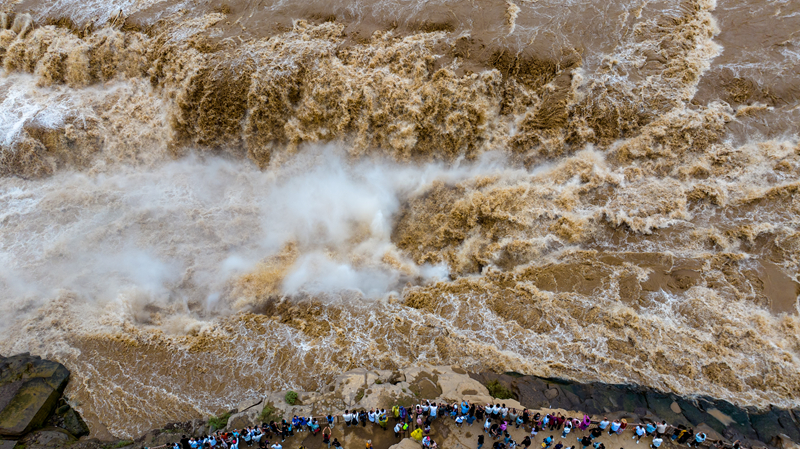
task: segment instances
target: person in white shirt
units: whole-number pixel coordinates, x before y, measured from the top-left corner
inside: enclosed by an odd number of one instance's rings
[[[430,405],[429,401],[426,401],[425,404],[422,405],[423,412],[427,417],[427,413],[428,415],[430,409]]]
[[[653,439],[651,446],[651,447],[655,449],[659,448],[663,441],[663,440],[661,437],[657,436]]]
[[[377,417],[377,413],[373,410],[372,408],[368,414],[368,420],[373,424],[377,423],[376,422]]]
[[[499,404],[495,404],[492,408],[492,414],[496,416],[497,415],[500,413],[501,409],[500,405]]]
[[[506,418],[508,414],[509,408],[504,405],[506,404],[502,404],[500,411],[501,414],[504,419]]]
[[[609,426],[610,422],[605,416],[602,421],[598,424],[598,427],[602,430],[604,430]]]
[[[668,426],[666,421],[662,421],[661,423],[656,426],[658,436],[659,436],[663,437],[666,432],[666,430]]]
[[[270,447],[273,449],[282,449],[282,445],[278,442],[277,442]]]
[[[343,418],[347,427],[351,425],[352,415],[349,411],[350,410],[346,410],[344,414],[343,413]]]
[[[637,425],[635,429],[635,434],[632,438],[632,439],[636,439],[638,444],[641,439],[645,434],[646,433],[644,427],[640,426],[642,425]]]
[[[431,419],[436,419],[438,410],[438,407],[436,403],[430,405],[430,413]]]

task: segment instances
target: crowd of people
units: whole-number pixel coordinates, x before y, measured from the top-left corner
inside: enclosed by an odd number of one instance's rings
[[[438,449],[439,445],[432,436],[432,423],[438,419],[451,419],[456,427],[473,426],[476,422],[484,428],[477,438],[477,449],[484,449],[487,437],[492,440],[492,449],[530,449],[539,434],[543,433],[539,448],[544,449],[606,449],[605,444],[597,439],[603,435],[622,436],[629,430],[637,445],[645,438],[651,449],[659,449],[667,437],[676,443],[696,447],[703,445],[719,449],[741,449],[739,440],[730,445],[707,441],[706,434],[681,425],[671,426],[667,422],[630,425],[625,419],[605,419],[594,423],[587,414],[582,417],[567,417],[560,413],[543,414],[525,409],[519,410],[501,403],[482,405],[463,401],[449,404],[425,401],[410,407],[395,405],[390,409],[347,410],[341,415],[329,415],[322,417],[304,417],[300,416],[229,431],[218,431],[201,438],[183,438],[173,445],[174,449],[242,449],[246,448],[280,449],[287,438],[303,432],[322,438],[322,444],[338,449],[343,446],[332,434],[340,416],[345,429],[354,426],[377,426],[386,431],[391,425],[395,439],[412,438],[421,443],[423,449]],[[524,430],[525,436],[521,441],[516,441],[509,432],[511,428]],[[368,439],[365,449],[372,449],[372,442]]]

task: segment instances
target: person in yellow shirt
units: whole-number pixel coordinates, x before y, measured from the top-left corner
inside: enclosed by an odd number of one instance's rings
[[[415,430],[411,432],[411,437],[417,441],[419,442],[422,440],[423,436],[423,431],[417,426]]]

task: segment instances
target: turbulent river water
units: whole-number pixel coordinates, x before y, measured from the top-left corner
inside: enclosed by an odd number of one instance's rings
[[[98,435],[133,436],[160,424],[215,413],[268,389],[318,387],[340,371],[362,366],[388,369],[418,362],[610,382],[631,382],[688,395],[703,393],[746,405],[800,406],[800,320],[798,316],[800,253],[800,2],[788,0],[506,0],[1,0],[0,28],[0,353],[30,352],[60,361],[73,370],[68,395]]]

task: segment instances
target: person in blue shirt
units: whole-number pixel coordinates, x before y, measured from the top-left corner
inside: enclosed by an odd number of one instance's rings
[[[549,446],[552,444],[553,440],[553,437],[554,436],[550,435],[543,440],[543,442],[545,449],[550,447]]]
[[[656,430],[656,427],[651,423],[647,423],[646,427],[645,428],[647,436],[652,436]]]
[[[706,439],[706,434],[702,432],[698,432],[695,436],[695,440],[692,445],[696,447],[703,443]]]
[[[469,405],[467,401],[463,400],[461,403],[461,414],[463,415],[467,415],[469,411]]]

